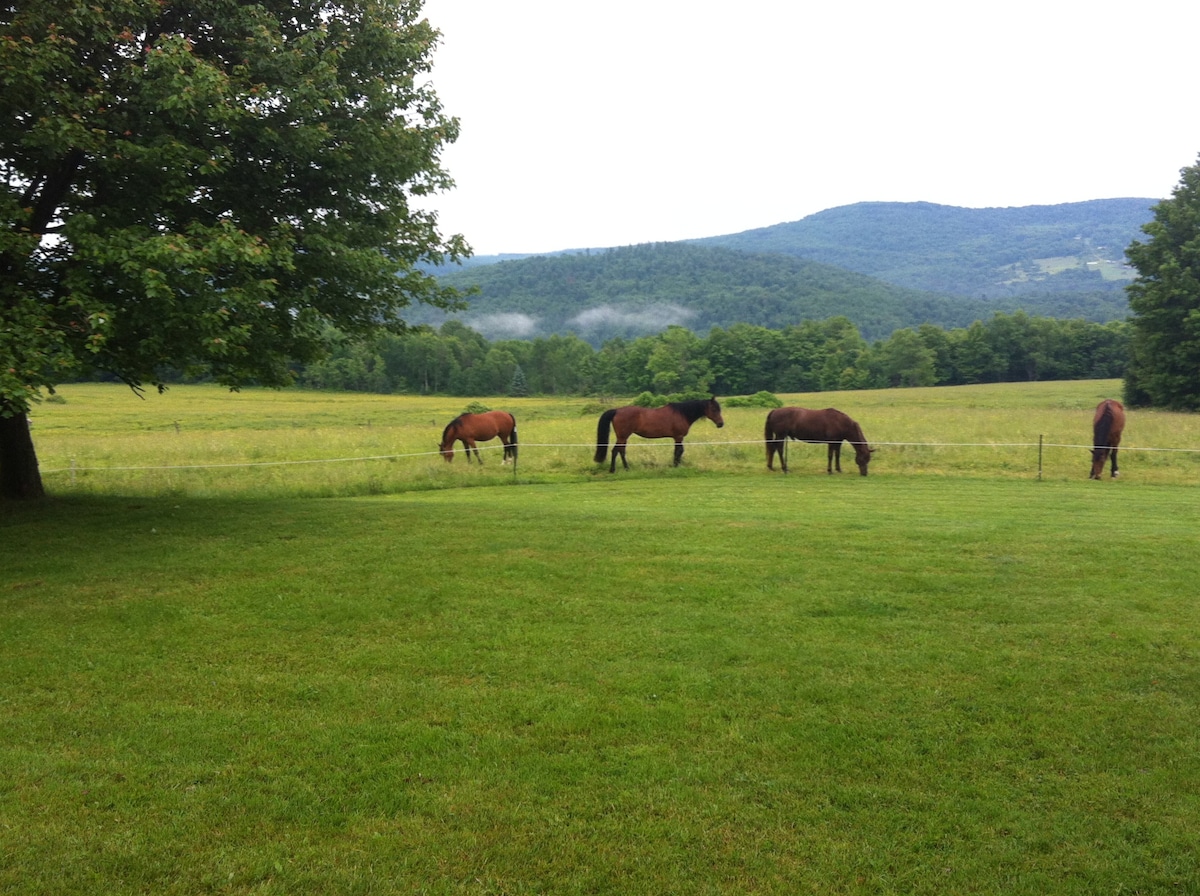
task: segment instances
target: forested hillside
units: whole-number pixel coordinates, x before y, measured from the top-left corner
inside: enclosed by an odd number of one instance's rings
[[[999,311],[1023,310],[1034,315],[1104,321],[1123,318],[1127,308],[1122,292],[1100,288],[1090,294],[1055,293],[982,303],[976,299],[905,288],[835,266],[783,254],[754,253],[685,243],[663,243],[504,261],[443,273],[441,281],[465,289],[476,287],[480,290],[457,318],[490,338],[528,338],[572,331],[595,346],[614,336],[637,337],[677,323],[699,333],[743,323],[777,329],[809,320],[823,320],[840,315],[849,318],[868,339],[884,338],[897,329],[929,323],[946,328],[961,327]],[[410,321],[440,325],[447,316],[415,307]]]
[[[747,323],[773,328],[841,315],[850,318],[868,338],[884,337],[895,329],[931,321],[949,326],[970,324],[979,314],[968,302],[905,289],[831,266],[792,257],[754,254],[674,242],[612,249],[580,255],[543,256],[473,268],[441,279],[457,286],[479,285],[482,293],[471,301],[471,312],[463,319],[486,335],[520,336],[572,331],[596,345],[613,336],[638,336],[675,323],[701,333],[713,327]]]
[[[969,209],[934,204],[869,202],[833,208],[794,222],[692,241],[698,245],[786,255],[824,262],[912,289],[977,298],[1010,298],[1031,294],[1108,291],[1117,292],[1134,272],[1124,264],[1124,249],[1142,235],[1140,227],[1152,218],[1151,208],[1157,199],[1132,198],[1010,208]]]

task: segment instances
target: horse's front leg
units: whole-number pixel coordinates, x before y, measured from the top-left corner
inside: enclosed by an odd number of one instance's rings
[[[673,466],[679,466],[684,452],[684,448],[682,440],[675,441],[674,456]]]
[[[467,461],[469,462],[472,450],[473,451],[477,462],[482,466],[482,460],[475,441],[473,440],[468,440],[464,442],[466,449]]]

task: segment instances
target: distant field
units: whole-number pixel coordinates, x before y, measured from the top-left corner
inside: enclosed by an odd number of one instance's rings
[[[765,471],[759,409],[729,409],[724,430],[698,423],[680,469],[669,467],[669,445],[631,444],[629,473],[597,472],[589,454],[600,402],[536,399],[512,401],[526,446],[515,473],[490,453],[483,470],[431,455],[442,425],[465,401],[182,388],[142,401],[115,387],[71,386],[33,418],[51,500],[0,508],[0,892],[16,894],[711,894],[1060,894],[1200,892],[1194,841],[1200,806],[1199,472],[1193,452],[1130,451],[1119,481],[1086,481],[1090,410],[1116,383],[1062,383],[788,397],[793,402],[847,409],[880,447],[870,477],[825,475],[823,448],[794,445],[789,476]],[[1197,417],[1131,412],[1131,446],[1200,447]],[[1055,444],[1037,480],[1036,436]]]
[[[1107,259],[1096,257],[1086,262],[1088,270],[1098,270],[1105,281],[1131,280],[1135,275],[1135,271],[1119,259]],[[1036,259],[1035,263],[1042,272],[1051,275],[1060,273],[1066,270],[1076,269],[1080,266],[1081,260],[1079,256],[1064,256],[1062,257]]]
[[[397,492],[513,479],[513,471],[500,467],[497,441],[485,455],[484,470],[468,468],[460,451],[449,465],[436,452],[443,426],[469,403],[463,399],[259,390],[232,393],[213,387],[178,387],[140,399],[121,386],[79,385],[62,387],[63,402],[39,405],[33,417],[36,444],[48,487],[57,493],[215,495],[344,495]],[[786,403],[812,407],[836,406],[858,419],[876,450],[871,475],[941,475],[1038,477],[1038,441],[1043,440],[1041,477],[1068,480],[1087,474],[1091,411],[1100,399],[1120,394],[1118,381],[1085,381],[788,395]],[[554,481],[598,476],[591,458],[599,412],[630,399],[531,398],[486,400],[517,415],[522,449],[516,474],[519,481]],[[1200,416],[1158,412],[1132,412],[1126,435],[1124,467],[1129,482],[1200,484]],[[762,441],[763,408],[725,408],[726,428],[718,430],[705,420],[696,424],[686,442],[685,467],[691,471],[766,472]],[[633,439],[629,452],[633,476],[670,466],[670,442]],[[792,476],[824,473],[822,447],[792,444]]]

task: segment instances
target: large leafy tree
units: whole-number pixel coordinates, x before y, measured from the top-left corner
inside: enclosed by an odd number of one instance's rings
[[[1149,238],[1146,242],[1135,241],[1126,249],[1126,256],[1139,273],[1128,289],[1132,318],[1131,358],[1125,381],[1125,397],[1128,404],[1190,410],[1200,409],[1200,164],[1181,170],[1181,180],[1170,198],[1153,207],[1154,218],[1142,228]]]
[[[64,379],[94,370],[109,371],[137,388],[161,384],[164,368],[205,371],[224,385],[288,383],[288,361],[319,358],[331,323],[351,335],[385,325],[403,329],[399,311],[415,300],[449,308],[458,297],[420,269],[421,263],[456,259],[470,251],[461,237],[440,235],[436,214],[413,200],[452,186],[439,155],[457,136],[457,121],[447,116],[426,79],[438,34],[420,15],[421,0],[9,0],[0,3],[0,497],[37,497],[43,490],[27,420],[32,403]]]

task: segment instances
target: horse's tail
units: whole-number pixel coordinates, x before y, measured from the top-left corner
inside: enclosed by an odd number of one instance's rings
[[[773,426],[771,413],[769,412],[766,418],[764,429],[764,439],[766,450],[768,464],[771,464],[775,448],[773,444],[776,439],[776,434]]]
[[[510,414],[510,418],[512,421],[512,426],[509,443],[504,452],[505,458],[510,457],[516,462],[518,451],[518,438],[517,427],[515,417]]]
[[[597,433],[597,445],[594,459],[596,463],[602,463],[607,457],[609,438],[612,421],[616,414],[617,409],[610,409],[602,414],[599,419]]]

